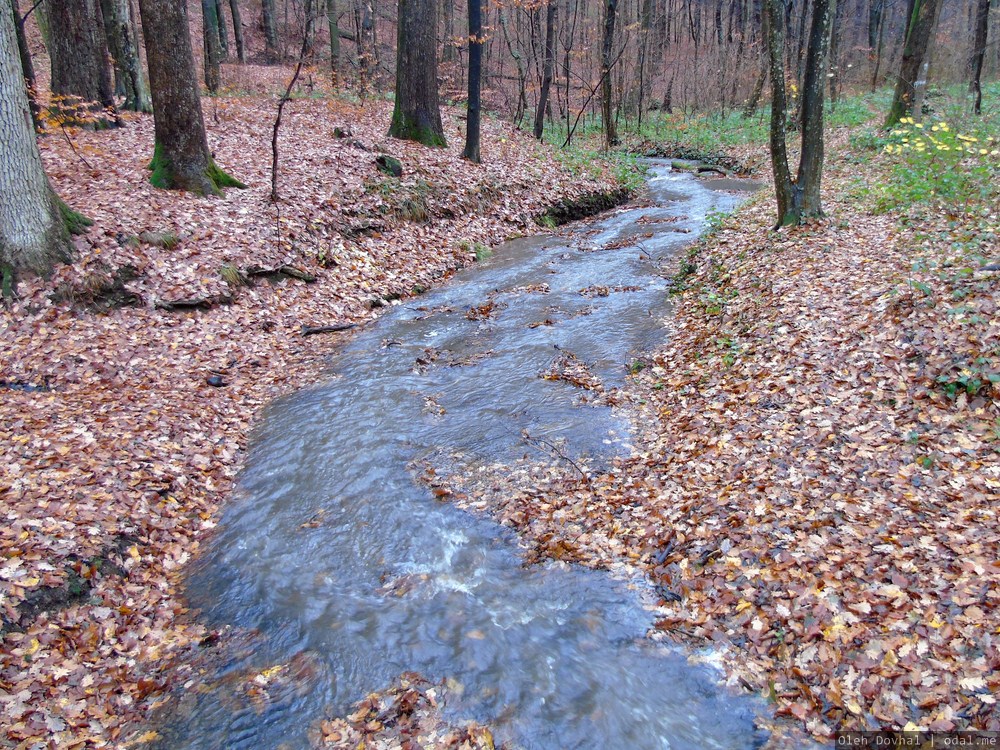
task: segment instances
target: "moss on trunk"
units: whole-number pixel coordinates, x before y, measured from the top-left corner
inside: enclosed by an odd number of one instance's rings
[[[184,189],[198,194],[221,196],[224,188],[230,187],[245,189],[246,185],[223,170],[209,157],[207,167],[196,174],[190,174],[178,172],[164,154],[164,150],[158,142],[154,146],[154,155],[148,167],[151,171],[150,181],[155,187],[163,189]]]

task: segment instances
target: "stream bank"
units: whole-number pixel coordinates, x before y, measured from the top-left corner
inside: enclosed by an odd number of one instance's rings
[[[359,334],[332,360],[330,381],[269,405],[251,447],[238,494],[187,586],[188,596],[211,626],[261,634],[251,653],[239,659],[163,721],[161,747],[309,746],[324,721],[344,714],[365,694],[383,688],[403,673],[416,672],[447,687],[446,718],[488,725],[497,742],[513,747],[757,748],[764,738],[755,727],[756,703],[718,686],[718,674],[646,636],[654,622],[658,596],[625,567],[611,575],[556,561],[528,565],[513,534],[486,518],[458,510],[416,476],[444,476],[459,463],[467,467],[515,461],[529,452],[551,449],[584,475],[599,471],[631,453],[629,426],[612,408],[637,356],[659,342],[658,320],[669,313],[666,263],[704,227],[710,213],[732,209],[738,197],[654,163],[646,201],[554,236],[519,239],[505,244],[488,260],[411,304],[399,304]],[[260,705],[244,698],[253,685],[261,686],[293,666],[314,676],[305,690],[282,690]]]

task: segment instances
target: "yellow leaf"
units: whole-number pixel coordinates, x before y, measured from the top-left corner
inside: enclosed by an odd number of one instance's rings
[[[752,605],[749,601],[745,600],[741,600],[736,607],[735,611],[738,613],[752,607]]]
[[[30,643],[29,647],[25,651],[25,655],[29,656],[33,655],[38,652],[41,646],[39,641],[37,638],[33,638]]]

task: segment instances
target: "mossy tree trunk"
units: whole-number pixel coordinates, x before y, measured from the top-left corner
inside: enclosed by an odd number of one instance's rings
[[[50,29],[51,90],[54,96],[65,98],[61,108],[74,123],[86,126],[106,127],[120,125],[115,108],[114,93],[102,13],[98,0],[47,0]],[[91,104],[82,112],[68,101],[75,98]]]
[[[45,175],[36,141],[18,53],[12,14],[3,11],[0,15],[0,131],[5,135],[0,141],[0,272],[5,290],[12,291],[15,274],[24,271],[48,274],[55,263],[70,260],[72,248],[67,228],[62,219],[58,202]]]
[[[203,33],[204,47],[204,64],[205,84],[208,91],[212,94],[216,94],[219,90],[221,79],[220,64],[222,57],[220,38],[220,20],[217,0],[202,0]]]
[[[137,30],[128,0],[100,0],[108,48],[115,65],[115,91],[118,96],[124,97],[123,110],[152,113],[152,103],[148,85],[139,56],[139,44]]]
[[[389,136],[419,142],[427,146],[442,147],[446,145],[439,108],[436,38],[437,0],[399,0],[398,10],[397,60],[396,71],[395,104]]]
[[[139,0],[140,12],[147,53],[155,121],[155,143],[151,180],[155,186],[166,189],[182,189],[205,195],[219,195],[224,187],[246,187],[215,165],[208,148],[188,23],[186,0]]]
[[[801,105],[801,154],[796,177],[792,177],[788,156],[786,137],[788,115],[785,85],[784,49],[785,45],[784,22],[780,0],[764,0],[765,25],[772,92],[772,102],[770,126],[770,146],[777,203],[777,226],[797,224],[804,219],[821,217],[823,213],[820,192],[824,156],[823,111],[827,76],[830,38],[836,0],[815,0],[805,60],[804,78]]]
[[[885,124],[886,128],[894,126],[903,118],[912,114],[917,91],[921,84],[920,78],[941,10],[942,0],[915,0],[912,4],[912,8],[907,26],[903,53],[893,99]]]

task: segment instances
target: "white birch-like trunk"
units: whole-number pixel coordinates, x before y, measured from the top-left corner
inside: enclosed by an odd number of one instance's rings
[[[54,262],[68,260],[70,253],[69,237],[43,167],[37,145],[19,60],[11,13],[0,13],[0,132],[4,133],[0,141],[0,265],[14,271],[29,270],[42,275],[50,272]]]

